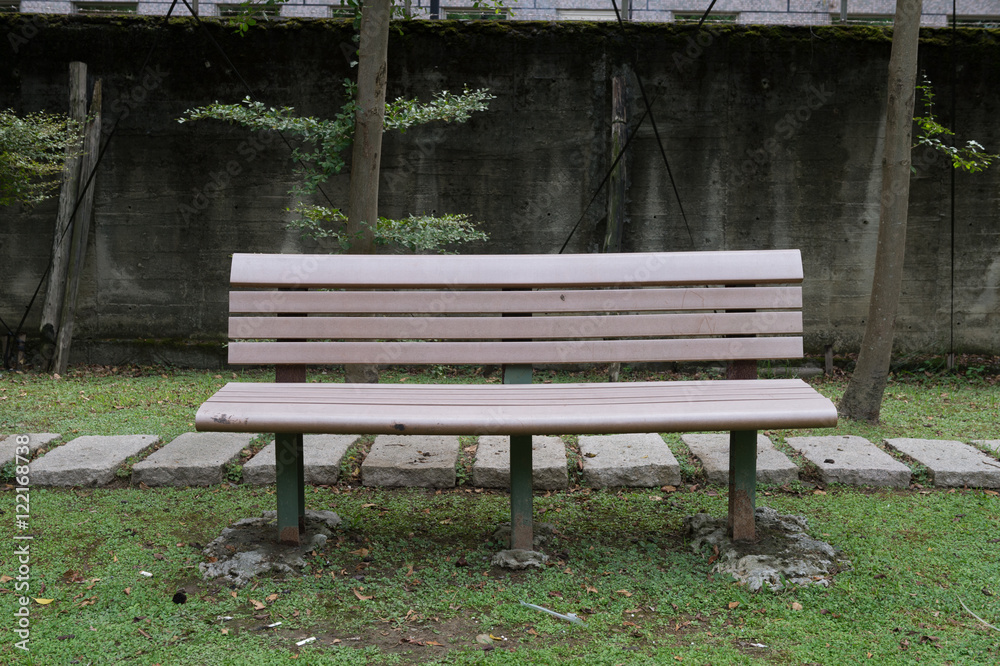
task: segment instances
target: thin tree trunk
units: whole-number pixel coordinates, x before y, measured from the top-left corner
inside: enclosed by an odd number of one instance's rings
[[[80,144],[76,144],[67,148],[67,152],[74,154],[65,161],[52,247],[52,257],[42,310],[40,331],[42,339],[42,354],[48,370],[52,359],[61,318],[72,235],[68,229],[77,198],[80,168]],[[73,61],[69,65],[69,117],[82,124],[86,117],[87,91],[87,67],[85,63]]]
[[[354,254],[375,254],[374,230],[378,219],[378,196],[380,164],[386,93],[388,30],[392,4],[391,0],[366,0],[363,4],[360,33],[356,121],[353,144],[347,230],[350,245],[348,252]],[[345,368],[347,382],[378,382],[378,375],[376,365],[347,364]]]
[[[626,213],[627,179],[626,158],[622,157],[612,171],[608,186],[607,219],[603,252],[621,252]],[[611,151],[610,156],[612,163],[619,157],[627,140],[627,68],[623,66],[616,69],[612,77]],[[616,382],[620,380],[621,363],[611,363],[608,368],[609,382]]]
[[[897,0],[891,55],[889,64],[888,93],[882,177],[880,216],[875,268],[868,317],[857,366],[839,405],[839,414],[848,418],[873,422],[878,420],[890,364],[895,324],[902,284],[911,162],[911,145],[917,57],[922,0]]]
[[[96,182],[90,179],[91,174],[96,168],[101,136],[101,109],[102,103],[101,80],[97,80],[94,86],[90,114],[85,133],[79,180],[78,193],[82,193],[81,203],[76,213],[73,231],[71,263],[68,268],[68,279],[57,336],[56,349],[53,366],[56,373],[66,373],[73,334],[75,314],[80,282],[85,262]]]

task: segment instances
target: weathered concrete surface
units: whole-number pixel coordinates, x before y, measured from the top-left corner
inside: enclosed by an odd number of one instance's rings
[[[817,437],[792,437],[785,439],[788,445],[799,452],[817,467],[823,483],[836,483],[848,485],[904,488],[910,484],[911,472],[909,468],[864,438],[856,436],[821,436]]]
[[[913,458],[928,468],[935,486],[955,487],[968,486],[976,487],[995,488],[1000,487],[1000,462],[977,449],[957,441],[910,438],[894,438],[885,440],[888,445]]]
[[[729,433],[717,434],[683,434],[682,440],[703,465],[709,483],[727,485],[729,481]],[[758,433],[757,440],[757,482],[782,485],[798,479],[798,468],[786,455],[776,449],[767,436]]]
[[[460,439],[456,436],[380,435],[376,439],[361,467],[363,486],[395,486],[445,488],[454,486],[456,482],[456,468]]]
[[[225,467],[239,456],[242,449],[249,445],[255,435],[242,433],[206,432],[190,432],[182,434],[140,462],[133,466],[132,483],[144,483],[148,486],[207,486],[221,483],[225,476]]]
[[[17,442],[19,435],[11,435],[5,438],[0,438],[0,467],[15,459],[16,449],[20,446],[27,446],[29,451],[29,456],[34,454],[36,451],[52,441],[62,436],[60,434],[50,433],[26,433],[28,440],[27,444],[19,445]]]
[[[326,485],[338,483],[341,461],[348,448],[358,439],[359,435],[305,435],[303,445],[304,483],[316,485]],[[276,478],[275,443],[271,441],[243,466],[243,480],[247,483],[255,485],[265,485],[275,483]]]
[[[829,342],[838,353],[857,349],[863,334],[877,234],[881,168],[880,127],[883,123],[889,43],[881,31],[842,25],[817,37],[809,26],[725,26],[692,55],[690,29],[674,24],[633,24],[627,46],[648,54],[643,71],[678,165],[676,175],[691,227],[666,211],[677,205],[648,122],[639,127],[632,143],[625,251],[801,247],[804,266],[804,324],[806,349],[820,353]],[[103,80],[105,98],[126,110],[97,179],[92,243],[101,250],[88,258],[80,291],[73,355],[89,360],[111,359],[112,351],[95,339],[131,346],[115,360],[170,358],[183,363],[181,346],[160,354],[142,338],[177,338],[191,344],[191,362],[208,362],[206,344],[225,337],[230,252],[322,250],[281,224],[296,178],[289,169],[288,150],[274,134],[213,122],[176,123],[181,110],[217,101],[238,101],[245,94],[190,20],[150,21],[144,17],[28,16],[0,14],[0,35],[21,35],[27,20],[34,37],[6,53],[0,73],[0,98],[13,109],[57,108],[67,99],[65,63],[82,54]],[[389,34],[388,95],[427,99],[436,90],[487,87],[496,98],[466,124],[428,125],[385,135],[380,208],[389,218],[435,210],[469,212],[491,236],[489,242],[465,245],[463,253],[555,252],[583,215],[566,251],[583,252],[599,245],[604,231],[599,206],[584,210],[608,170],[609,68],[627,56],[616,24],[464,22],[409,21]],[[269,102],[326,117],[345,100],[341,80],[352,75],[348,59],[329,53],[330,45],[350,43],[352,28],[341,21],[271,21],[239,36],[221,24],[205,26],[233,58],[252,89],[266,91]],[[938,222],[948,211],[948,160],[932,150],[916,149],[904,276],[896,338],[899,351],[938,351],[949,341],[949,320],[935,315],[949,293],[949,230]],[[957,180],[956,207],[965,227],[957,240],[955,345],[965,351],[995,353],[1000,310],[995,306],[1000,239],[994,223],[1000,168]],[[981,30],[958,32],[956,49],[968,56],[957,73],[947,64],[948,42],[938,30],[924,29],[920,48],[927,75],[943,91],[954,83],[964,93],[955,101],[963,132],[988,147],[1000,145],[1000,43]],[[17,206],[0,207],[0,317],[16,322],[48,264],[55,200],[26,211]],[[331,200],[346,200],[349,177],[345,172],[324,185]],[[135,53],[158,44],[149,72],[134,72]],[[641,99],[633,95],[632,117],[643,112]],[[24,328],[38,330],[37,307]]]
[[[972,443],[976,445],[981,446],[988,449],[991,449],[998,454],[1000,454],[1000,440],[973,440]]]
[[[565,489],[568,485],[568,472],[565,445],[559,437],[549,436],[532,436],[532,485],[534,489],[547,490]],[[486,488],[510,488],[510,441],[508,436],[479,436],[473,468],[473,485]]]
[[[796,585],[819,585],[828,587],[834,574],[851,568],[851,562],[843,558],[841,553],[830,544],[811,538],[806,534],[807,522],[805,516],[781,515],[770,507],[758,507],[755,512],[757,540],[752,542],[733,542],[727,535],[727,518],[701,513],[684,518],[684,528],[695,554],[702,554],[703,547],[708,546],[718,558],[712,571],[730,574],[753,592],[765,587],[775,592],[780,591],[786,582]]]
[[[658,487],[664,485],[679,485],[681,478],[679,464],[669,448],[658,433],[638,433],[597,436],[580,436],[578,442],[582,457],[584,481],[593,488],[609,487]]]
[[[305,535],[300,546],[290,546],[279,543],[275,511],[264,512],[261,517],[243,519],[222,530],[221,535],[212,541],[202,552],[213,560],[198,565],[205,580],[222,577],[232,586],[242,587],[259,575],[274,572],[285,574],[298,573],[306,563],[306,557],[313,551],[322,547],[342,521],[338,515],[329,511],[315,511],[307,509],[304,516]]]
[[[542,553],[536,551],[521,549],[510,549],[500,551],[493,556],[491,563],[494,566],[514,570],[521,570],[529,568],[534,568],[541,569],[548,560],[548,556]]]
[[[32,483],[41,486],[99,486],[113,481],[117,470],[129,457],[136,456],[160,442],[160,437],[153,435],[127,435],[123,436],[87,436],[79,437],[50,451],[32,463]]]

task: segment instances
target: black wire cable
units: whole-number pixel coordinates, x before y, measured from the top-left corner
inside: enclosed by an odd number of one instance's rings
[[[677,187],[652,112],[652,105],[646,94],[637,70],[637,59],[634,51],[632,50],[633,68],[644,103],[645,110],[634,130],[630,132],[625,144],[622,148],[604,177],[596,189],[590,201],[559,250],[559,255],[563,252],[585,217],[587,212],[607,182],[645,118],[649,116],[657,143],[669,177],[689,238],[693,244],[693,235],[683,207]],[[625,35],[625,27],[615,0],[611,0],[620,26]],[[706,15],[714,5],[716,0],[712,0]]]
[[[622,147],[600,184],[597,187],[591,199],[586,206],[577,222],[572,229],[559,251],[558,254],[562,254],[574,234],[586,215],[590,207],[594,202],[607,182],[610,178],[615,168],[626,153],[626,150],[634,137],[638,128],[642,123],[648,113],[647,109],[637,122],[635,130],[629,132],[625,143]]]
[[[676,183],[669,164],[664,146],[656,124],[655,117],[652,112],[652,106],[644,87],[638,69],[638,60],[637,53],[634,49],[630,49],[633,62],[633,69],[640,93],[648,113],[650,121],[675,197],[691,243],[694,243],[692,231],[684,210]],[[625,26],[618,8],[616,0],[612,0],[612,4],[620,27],[621,27],[623,36],[627,37]]]

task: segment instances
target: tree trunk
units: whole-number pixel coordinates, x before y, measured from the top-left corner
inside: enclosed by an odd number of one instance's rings
[[[878,420],[890,364],[895,322],[900,296],[903,273],[911,158],[912,129],[919,30],[922,0],[897,0],[892,46],[889,67],[887,111],[882,169],[881,204],[875,268],[867,322],[857,366],[839,405],[839,414],[848,418],[873,422]]]
[[[388,31],[392,5],[391,0],[367,0],[363,3],[360,33],[356,120],[353,144],[347,230],[350,245],[348,252],[354,254],[375,254],[374,230],[378,219],[378,198],[380,163],[386,92]],[[378,382],[377,368],[371,365],[347,364],[345,370],[348,382]]]
[[[67,369],[73,333],[75,314],[80,282],[84,268],[96,183],[90,176],[96,168],[98,155],[100,148],[101,125],[102,89],[101,79],[97,79],[94,85],[89,119],[86,125],[81,162],[78,191],[81,201],[76,213],[72,235],[72,255],[67,274],[68,278],[62,308],[58,330],[53,368],[56,373],[64,374]]]
[[[626,212],[627,182],[626,159],[623,155],[612,171],[608,186],[606,233],[603,246],[603,252],[621,252]],[[611,151],[609,156],[613,164],[619,157],[627,140],[627,68],[623,66],[616,69],[612,77]],[[620,378],[621,363],[610,363],[608,373],[610,382],[618,382]]]
[[[78,197],[78,188],[81,158],[79,154],[81,145],[75,144],[66,150],[76,154],[65,161],[52,247],[52,257],[41,317],[42,354],[46,364],[46,369],[50,369],[61,318],[72,235],[69,230],[75,205]],[[86,117],[87,93],[87,67],[85,63],[73,61],[69,65],[69,116],[82,125]]]

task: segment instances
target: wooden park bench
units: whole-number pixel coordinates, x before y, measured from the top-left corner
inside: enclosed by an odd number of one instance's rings
[[[800,379],[757,379],[757,361],[802,357],[801,260],[798,250],[661,253],[545,255],[233,255],[229,329],[229,364],[276,366],[275,383],[230,382],[200,407],[195,423],[200,431],[275,432],[279,541],[298,544],[304,515],[303,433],[372,434],[510,435],[512,548],[532,549],[532,435],[601,434],[644,432],[730,431],[729,521],[735,539],[754,539],[757,430],[835,426],[838,416],[833,404]],[[502,385],[306,383],[306,365],[381,364],[503,365]],[[727,380],[531,384],[532,364],[586,364],[728,361]]]

